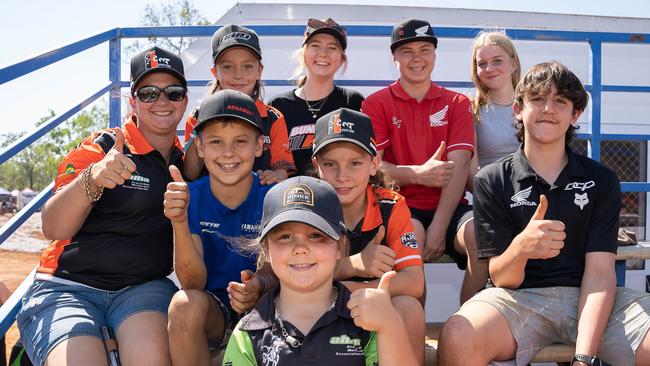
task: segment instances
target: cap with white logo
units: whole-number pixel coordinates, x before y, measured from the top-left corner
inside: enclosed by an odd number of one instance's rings
[[[132,58],[130,63],[131,75],[131,87],[132,91],[141,79],[148,74],[156,72],[164,72],[174,75],[186,88],[187,84],[184,74],[184,68],[182,60],[178,55],[159,47],[153,47],[139,53]]]
[[[214,63],[223,52],[232,47],[242,47],[246,48],[254,54],[260,61],[262,57],[258,34],[253,30],[245,27],[233,24],[229,24],[222,27],[214,33],[211,43],[212,47],[212,58]]]
[[[313,145],[313,157],[327,145],[334,142],[349,142],[357,145],[369,153],[373,157],[377,155],[377,151],[374,132],[370,118],[366,115],[360,112],[346,108],[340,108],[321,117],[317,120],[315,128],[315,135]]]
[[[410,19],[394,27],[392,31],[390,48],[392,53],[397,48],[408,43],[418,41],[431,42],[437,49],[437,39],[434,35],[431,25],[427,21],[415,19]]]

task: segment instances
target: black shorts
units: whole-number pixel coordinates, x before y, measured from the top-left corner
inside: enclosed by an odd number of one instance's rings
[[[224,321],[224,336],[220,344],[208,344],[212,348],[216,348],[225,347],[231,334],[240,319],[240,315],[230,306],[230,302],[224,302],[224,300],[214,292],[209,290],[205,290],[205,293],[212,297],[216,302],[218,306],[221,311]]]
[[[473,217],[472,205],[459,204],[456,209],[452,217],[446,233],[445,242],[445,249],[444,253],[450,256],[456,263],[459,269],[465,270],[467,266],[467,255],[456,252],[454,245],[456,234],[461,228],[463,224]],[[412,218],[416,219],[424,226],[425,232],[431,223],[435,214],[435,210],[432,211],[413,208],[409,208],[411,213]]]

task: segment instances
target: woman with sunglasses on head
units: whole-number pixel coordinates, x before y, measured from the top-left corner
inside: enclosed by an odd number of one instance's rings
[[[315,123],[318,118],[338,108],[347,108],[359,111],[364,97],[358,92],[334,85],[334,77],[337,71],[348,62],[345,52],[347,45],[347,40],[345,28],[339,25],[333,20],[329,18],[323,21],[311,18],[308,22],[301,49],[296,53],[300,63],[294,73],[297,88],[279,95],[270,100],[269,104],[281,111],[284,115],[289,133],[289,146],[292,152],[298,175],[304,175],[312,166],[311,158],[314,135]]]
[[[133,112],[122,128],[108,129],[93,134],[67,155],[59,166],[53,194],[43,207],[42,224],[44,235],[54,241],[42,254],[33,285],[27,292],[17,319],[22,339],[29,357],[35,365],[106,365],[108,361],[102,334],[107,329],[118,340],[121,365],[170,365],[167,331],[167,311],[170,300],[178,288],[166,277],[172,272],[172,226],[163,213],[163,196],[168,182],[172,180],[167,166],[175,165],[182,169],[182,147],[176,135],[176,128],[184,113],[187,102],[183,63],[178,55],[154,46],[131,59],[131,95],[129,102]]]
[[[214,78],[209,94],[213,94],[220,90],[231,89],[245,93],[254,99],[263,124],[264,146],[262,156],[255,159],[253,171],[258,172],[261,184],[272,184],[286,179],[289,174],[295,173],[295,167],[292,154],[288,149],[288,137],[287,128],[283,115],[276,109],[265,104],[262,100],[262,89],[261,77],[263,69],[261,50],[257,33],[251,29],[237,25],[230,24],[222,27],[212,36],[212,51],[213,65],[210,70]],[[185,130],[186,151],[184,172],[188,179],[195,179],[207,174],[203,160],[198,156],[197,147],[194,140],[194,127],[197,123],[200,109],[196,108],[187,119]]]

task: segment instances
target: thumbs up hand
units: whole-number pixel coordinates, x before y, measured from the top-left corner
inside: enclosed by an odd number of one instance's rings
[[[452,177],[455,165],[454,161],[447,161],[443,160],[443,156],[446,151],[446,143],[442,141],[437,150],[425,163],[419,166],[416,166],[415,171],[417,177],[416,179],[419,184],[431,187],[443,187],[449,182]]]
[[[249,270],[245,270],[241,272],[241,283],[235,282],[228,282],[227,290],[231,306],[238,314],[243,314],[254,306],[261,295],[264,288],[262,280],[251,271]]]
[[[164,195],[163,208],[164,206],[164,215],[174,223],[182,223],[187,221],[187,209],[189,201],[189,192],[187,184],[184,180],[179,170],[176,166],[172,165],[169,168],[170,174],[173,180],[167,184],[167,189]]]
[[[366,330],[371,331],[381,332],[385,327],[390,326],[391,319],[395,316],[399,317],[391,302],[391,298],[389,290],[391,280],[397,273],[394,271],[389,271],[382,275],[377,289],[369,288],[360,289],[353,292],[347,305],[351,312],[351,315],[356,325]]]
[[[350,261],[357,277],[361,277],[380,278],[386,272],[391,271],[395,263],[396,252],[386,245],[380,245],[385,235],[385,229],[382,224],[374,237],[361,252],[350,257]]]
[[[513,240],[518,246],[520,253],[529,259],[547,259],[557,256],[564,245],[564,240],[566,236],[564,223],[557,220],[547,220],[545,217],[548,207],[548,202],[545,195],[540,195],[539,204],[536,210],[525,229]]]
[[[115,128],[116,140],[115,144],[102,160],[93,165],[91,171],[91,180],[97,190],[101,186],[110,189],[122,184],[131,177],[132,173],[136,171],[136,166],[134,162],[123,153],[125,138],[124,134],[120,128]]]

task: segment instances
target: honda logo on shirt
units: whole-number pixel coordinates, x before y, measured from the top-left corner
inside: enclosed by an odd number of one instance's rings
[[[448,105],[447,105],[439,111],[429,116],[430,127],[441,127],[447,125],[448,122],[445,120],[447,111],[448,111]]]

